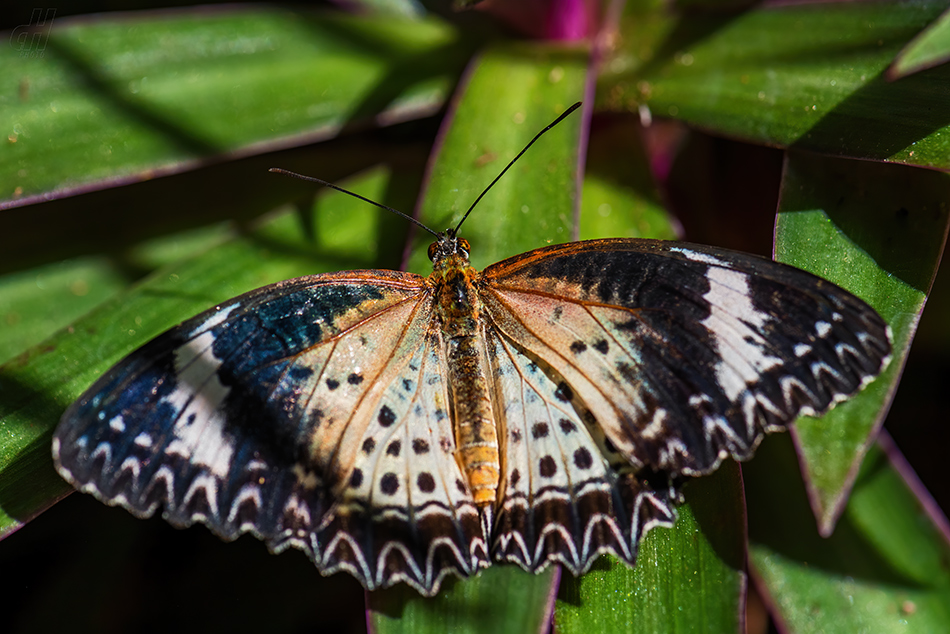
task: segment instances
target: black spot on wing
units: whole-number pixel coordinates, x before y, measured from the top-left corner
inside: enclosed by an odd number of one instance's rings
[[[574,451],[573,458],[574,464],[580,469],[585,470],[590,468],[593,464],[593,459],[590,452],[587,448],[582,447]]]
[[[303,381],[314,375],[314,369],[304,365],[295,365],[291,367],[289,374],[292,381]]]
[[[383,475],[380,481],[380,490],[387,495],[393,495],[399,490],[399,481],[398,476],[394,473],[389,472]]]
[[[435,481],[432,475],[427,472],[422,472],[417,477],[417,485],[420,490],[425,493],[432,493],[435,489]]]
[[[418,455],[422,455],[428,453],[430,449],[428,442],[426,440],[419,438],[413,439],[412,446],[413,452]]]
[[[395,422],[396,418],[395,414],[387,405],[383,405],[378,413],[377,420],[383,428],[390,427]]]
[[[555,397],[559,400],[565,402],[570,401],[573,397],[573,392],[567,383],[562,381],[557,386],[555,393]]]

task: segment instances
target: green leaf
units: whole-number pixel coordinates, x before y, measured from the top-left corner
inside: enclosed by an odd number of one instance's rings
[[[408,20],[391,16],[348,16],[337,12],[303,13],[261,8],[227,11],[191,11],[159,16],[152,14],[112,19],[56,20],[42,57],[21,57],[13,46],[0,51],[0,104],[8,122],[6,150],[0,157],[0,198],[13,199],[90,184],[125,176],[140,180],[195,167],[197,160],[225,154],[247,154],[275,148],[329,138],[345,127],[365,126],[375,121],[393,121],[430,113],[439,107],[469,54],[452,28],[436,18]]]
[[[755,460],[744,468],[749,510],[750,560],[761,587],[768,592],[780,619],[790,631],[835,633],[941,632],[950,630],[950,574],[945,563],[950,560],[950,547],[912,491],[876,445],[870,449],[855,483],[853,493],[833,535],[825,540],[816,533],[805,492],[801,485],[793,449],[786,436],[776,436],[763,443]]]
[[[352,4],[353,7],[358,7],[360,11],[372,12],[384,15],[389,15],[405,17],[418,18],[425,15],[425,9],[421,3],[415,0],[355,0]]]
[[[4,324],[0,332],[0,363],[6,362],[16,354],[39,343],[59,329],[63,328],[128,285],[130,270],[143,266],[150,270],[181,259],[196,250],[203,250],[220,241],[228,229],[220,224],[208,227],[181,233],[168,238],[159,238],[146,243],[118,258],[106,256],[86,256],[39,266],[9,274],[0,278],[0,323]]]
[[[622,45],[599,82],[598,105],[632,111],[646,105],[654,116],[673,117],[715,133],[775,146],[789,146],[836,155],[950,169],[950,128],[945,105],[950,97],[950,68],[943,66],[889,84],[883,73],[902,47],[947,8],[944,1],[912,3],[860,3],[848,2],[763,7],[724,17],[700,13],[675,19],[659,15],[644,16],[633,12],[621,22]]]
[[[679,517],[674,529],[654,529],[642,541],[636,567],[632,569],[610,558],[601,558],[584,577],[562,576],[554,620],[562,634],[628,631],[632,622],[642,632],[738,631],[744,600],[744,514],[738,468],[729,461],[715,475],[688,483],[685,493],[686,504],[679,508]],[[640,137],[640,126],[635,117],[611,117],[598,121],[591,133],[582,205],[581,238],[618,236],[676,238],[676,232],[667,213],[660,206]]]
[[[583,95],[588,61],[586,51],[530,45],[498,45],[487,50],[475,60],[451,118],[444,124],[442,145],[438,149],[430,169],[431,178],[421,204],[421,220],[434,228],[454,227],[481,192],[530,139]],[[472,244],[472,264],[479,269],[500,259],[548,244],[571,240],[577,194],[576,173],[582,122],[581,112],[573,114],[548,132],[498,181],[465,222],[460,232]],[[400,589],[369,593],[369,623],[374,632],[444,632],[450,623],[459,631],[540,632],[546,627],[556,576],[551,568],[540,575],[531,575],[514,566],[498,566],[466,581],[451,584],[451,589],[430,600]],[[433,237],[418,231],[410,269],[431,268],[425,251]]]
[[[431,179],[422,202],[420,219],[434,229],[454,227],[482,191],[534,136],[583,95],[587,58],[587,50],[514,44],[495,47],[477,56],[450,126],[442,130],[445,140],[431,168]],[[577,112],[549,132],[496,183],[470,215],[460,232],[472,245],[472,263],[479,269],[504,258],[547,244],[570,241],[575,233],[577,197],[576,178],[581,117]],[[410,269],[430,269],[425,249],[432,237],[419,234]]]
[[[842,286],[868,301],[887,321],[893,332],[893,359],[887,371],[860,394],[820,419],[802,417],[794,427],[812,501],[822,534],[830,533],[850,486],[893,393],[941,256],[950,218],[946,200],[950,185],[949,174],[905,167],[792,153],[787,158],[776,230],[776,259],[815,273]]]
[[[889,79],[894,80],[946,62],[950,59],[950,11],[945,11],[942,15],[909,43],[901,52],[895,60],[888,72]]]
[[[687,504],[680,507],[678,521],[673,529],[655,529],[649,532],[641,544],[636,567],[632,570],[612,560],[600,559],[589,574],[577,579],[565,575],[561,583],[555,616],[558,631],[565,634],[630,631],[633,623],[637,632],[675,633],[682,632],[740,632],[743,619],[746,582],[744,512],[739,469],[735,462],[727,461],[713,475],[688,482],[684,491]]]
[[[131,282],[152,271],[158,264],[146,243],[169,235],[164,250],[181,252],[198,239],[180,232],[194,229],[199,235],[204,227],[227,221],[248,227],[255,217],[305,195],[315,186],[267,172],[275,166],[319,175],[325,179],[337,181],[382,162],[413,166],[413,173],[420,169],[428,148],[431,123],[405,124],[391,130],[392,136],[415,134],[414,143],[395,142],[373,130],[349,134],[312,146],[238,160],[137,183],[116,186],[61,198],[54,195],[3,211],[4,231],[0,231],[0,273],[23,270],[71,257],[105,257],[112,274]],[[404,190],[418,187],[418,175],[404,182],[394,183],[393,188]],[[71,312],[67,307],[57,305],[46,308],[50,312]],[[68,303],[74,301],[70,295],[59,294],[59,299]]]
[[[651,173],[641,134],[642,129],[635,117],[627,116],[611,116],[600,119],[590,132],[581,206],[580,239],[590,239],[608,237],[645,237],[665,239],[676,239],[677,235],[668,213],[663,207]]]
[[[558,577],[557,570],[552,568],[537,576],[529,574],[514,566],[495,566],[481,572],[475,579],[464,581],[453,580],[445,582],[439,594],[431,598],[421,598],[415,590],[402,585],[387,590],[370,593],[368,602],[370,631],[381,634],[404,632],[419,634],[452,632],[456,634],[491,632],[501,634],[544,633],[548,631],[551,608]]]

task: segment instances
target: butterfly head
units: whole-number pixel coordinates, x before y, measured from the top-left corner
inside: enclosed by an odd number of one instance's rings
[[[470,244],[466,239],[457,237],[455,229],[449,229],[439,233],[437,241],[429,245],[428,252],[428,256],[436,268],[443,264],[450,262],[456,266],[466,266],[469,264]]]

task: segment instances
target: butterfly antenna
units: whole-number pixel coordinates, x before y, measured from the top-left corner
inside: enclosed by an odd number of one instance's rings
[[[363,196],[318,178],[304,175],[280,168],[270,168],[268,172],[283,174],[303,180],[317,183],[349,195],[373,205],[391,212],[407,220],[423,229],[438,238],[439,234],[428,227],[416,219],[396,209],[369,199]]]
[[[483,197],[494,185],[531,146],[544,134],[581,106],[583,102],[577,102],[571,106],[551,123],[535,135],[532,139],[509,163],[481,193],[476,199],[465,214],[456,227],[454,231],[457,234],[461,226],[475,207]]]

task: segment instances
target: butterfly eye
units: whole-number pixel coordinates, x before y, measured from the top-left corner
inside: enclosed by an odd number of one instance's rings
[[[435,260],[438,244],[439,243],[434,242],[429,245],[428,250],[428,257],[431,262]]]
[[[460,253],[465,257],[469,257],[470,252],[471,248],[469,242],[463,238],[459,238],[457,241],[457,248]]]

